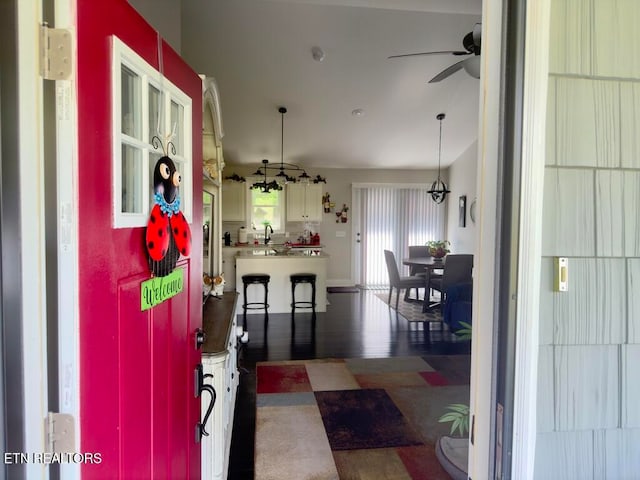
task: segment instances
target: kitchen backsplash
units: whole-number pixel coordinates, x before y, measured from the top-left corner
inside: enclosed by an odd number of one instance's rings
[[[274,233],[270,235],[273,243],[280,244],[288,241],[296,243],[300,237],[304,236],[304,227],[298,222],[296,223],[287,224],[285,232],[288,232],[288,236],[284,233]],[[232,245],[239,241],[239,231],[240,227],[245,226],[245,222],[222,222],[222,235],[226,232],[230,232],[231,242]],[[258,230],[254,231],[249,228],[247,231],[247,239],[249,243],[253,243],[254,239],[254,234],[258,236],[259,243],[264,243],[264,230]],[[312,224],[309,231],[313,234],[317,233]]]

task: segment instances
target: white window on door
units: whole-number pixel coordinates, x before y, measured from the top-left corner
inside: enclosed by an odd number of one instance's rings
[[[180,188],[181,210],[190,222],[192,218],[192,194],[193,190],[191,136],[192,103],[190,98],[116,37],[113,37],[113,60],[112,64],[113,146],[112,184],[113,192],[113,228],[123,228],[145,226],[153,201],[153,170],[158,159],[166,153],[174,162],[182,177]]]

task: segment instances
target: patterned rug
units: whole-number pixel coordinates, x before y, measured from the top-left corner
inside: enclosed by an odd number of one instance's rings
[[[440,309],[436,308],[428,312],[422,312],[422,307],[423,305],[421,301],[404,301],[402,295],[400,299],[399,299],[397,312],[404,317],[410,322],[422,322],[426,321],[435,322],[442,322],[442,317]],[[385,293],[376,293],[375,295],[386,304],[388,304],[388,291]],[[395,310],[395,298],[396,294],[394,289],[391,301],[390,307]]]
[[[449,433],[449,425],[437,422],[449,403],[469,403],[470,355],[445,356],[423,356],[368,359],[338,359],[257,363],[257,400],[255,450],[255,480],[411,479],[416,480],[443,480],[451,478],[438,463],[435,452],[435,443],[438,437]]]

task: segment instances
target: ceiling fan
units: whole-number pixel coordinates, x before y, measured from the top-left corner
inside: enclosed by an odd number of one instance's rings
[[[450,54],[456,56],[460,56],[473,55],[468,58],[457,62],[445,69],[430,80],[429,83],[433,83],[438,82],[448,77],[462,68],[471,76],[475,78],[480,78],[480,62],[481,40],[481,22],[474,25],[473,30],[464,36],[462,43],[465,51],[439,51],[416,53],[396,55],[389,56],[388,59],[414,56],[431,55],[441,55]]]

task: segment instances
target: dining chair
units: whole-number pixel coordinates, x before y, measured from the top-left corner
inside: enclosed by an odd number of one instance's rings
[[[453,285],[464,283],[472,283],[473,254],[449,254],[446,258],[443,273],[441,277],[431,277],[429,283],[429,288],[440,292],[440,307],[443,308],[447,289]],[[425,299],[424,310],[430,307],[428,299]]]
[[[391,299],[394,286],[397,290],[397,293],[395,307],[397,311],[399,300],[400,290],[404,289],[419,288],[425,288],[425,278],[421,276],[400,276],[394,253],[388,250],[384,250],[385,259],[389,277],[390,286],[388,302],[389,306],[391,303]]]
[[[431,256],[429,252],[429,248],[425,245],[414,245],[408,247],[409,253],[409,258],[427,258]],[[425,277],[426,275],[424,268],[418,265],[409,265],[409,276],[418,276]],[[411,289],[407,289],[405,296],[405,300],[409,299]],[[419,288],[416,289],[416,299],[419,299]],[[423,288],[427,285],[424,285],[420,288]]]
[[[409,258],[427,258],[431,257],[430,251],[428,246],[424,245],[416,245],[408,247],[409,251]],[[426,277],[426,273],[423,266],[416,265],[411,265],[409,268],[409,272],[410,276],[419,276]],[[430,277],[434,278],[443,276],[435,271],[430,271]],[[419,291],[420,290],[416,289],[416,299],[419,299]],[[408,291],[405,299],[408,299],[409,293]]]

